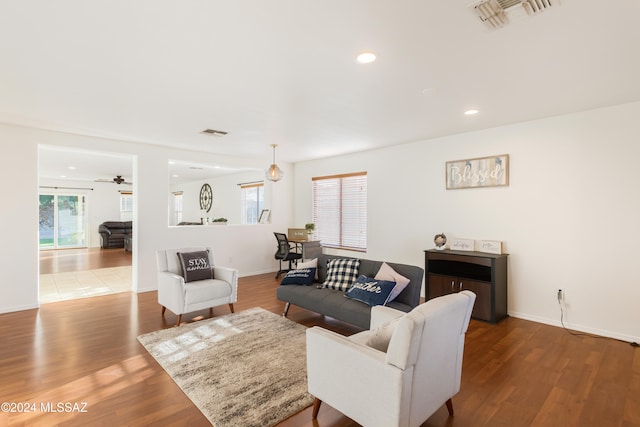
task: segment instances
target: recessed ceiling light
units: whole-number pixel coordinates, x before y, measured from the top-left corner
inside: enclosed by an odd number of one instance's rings
[[[465,115],[474,115],[479,113],[479,110],[475,109],[469,109],[464,112]]]
[[[362,52],[356,58],[359,63],[365,64],[373,62],[376,60],[376,55],[372,52]]]

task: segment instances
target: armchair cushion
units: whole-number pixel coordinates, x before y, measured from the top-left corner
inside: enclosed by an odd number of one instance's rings
[[[185,282],[191,282],[201,280],[212,279],[212,268],[209,262],[209,255],[208,251],[198,251],[194,252],[176,252],[182,268],[182,275],[184,278]]]
[[[348,258],[342,259],[336,258],[328,261],[327,268],[327,277],[322,286],[326,288],[334,289],[338,290],[345,291],[357,280],[360,261],[359,259]]]
[[[389,301],[389,297],[396,285],[396,282],[374,279],[361,274],[354,284],[346,292],[345,296],[362,302],[370,306],[385,305]]]
[[[309,285],[313,284],[316,272],[316,268],[300,268],[289,271],[281,281],[281,285]]]

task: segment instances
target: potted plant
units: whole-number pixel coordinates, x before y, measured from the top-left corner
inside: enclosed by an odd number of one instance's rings
[[[308,223],[304,225],[308,235],[311,235],[315,230],[315,224],[313,223]]]

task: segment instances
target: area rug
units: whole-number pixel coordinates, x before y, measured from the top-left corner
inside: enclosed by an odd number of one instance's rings
[[[267,427],[275,425],[312,404],[314,398],[307,393],[305,327],[261,308],[255,308],[246,311],[141,335],[137,339],[157,361],[215,427]]]

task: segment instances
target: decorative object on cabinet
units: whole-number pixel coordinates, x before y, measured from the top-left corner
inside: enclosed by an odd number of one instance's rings
[[[448,294],[459,292],[466,289],[473,292],[478,296],[471,315],[476,319],[494,323],[498,322],[507,316],[507,266],[508,254],[491,254],[479,252],[447,250],[443,251],[432,249],[425,251],[425,276],[426,282],[425,291],[427,300]]]
[[[503,249],[501,241],[480,240],[476,242],[476,250],[481,252],[497,254],[502,254]]]
[[[449,240],[449,245],[450,249],[454,250],[465,251],[474,251],[475,247],[475,241],[472,239],[467,239],[453,238]]]
[[[437,250],[444,250],[446,246],[447,240],[446,235],[443,233],[434,236],[434,242]]]
[[[446,189],[457,189],[486,187],[505,186],[509,186],[509,155],[501,155],[479,158],[451,161],[446,162]]]

